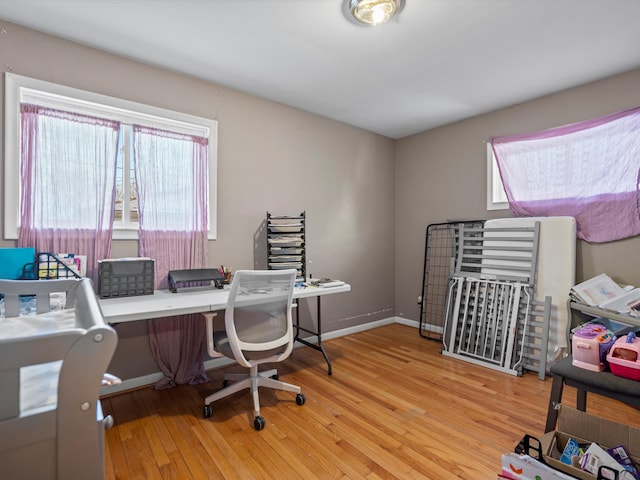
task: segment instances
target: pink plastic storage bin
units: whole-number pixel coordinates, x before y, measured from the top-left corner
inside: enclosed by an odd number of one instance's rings
[[[611,348],[607,356],[607,360],[611,368],[611,372],[615,375],[637,381],[640,380],[640,341],[632,331],[630,333],[618,339]]]

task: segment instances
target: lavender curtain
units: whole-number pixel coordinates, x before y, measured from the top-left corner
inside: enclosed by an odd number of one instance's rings
[[[541,216],[568,215],[576,218],[578,238],[591,242],[607,242],[640,234],[640,216],[638,183],[640,179],[640,107],[586,121],[533,133],[492,138],[491,143],[511,210],[517,216]]]
[[[155,259],[156,288],[168,288],[167,275],[171,269],[207,268],[208,200],[208,139],[200,137],[180,134],[134,125],[134,161],[138,190],[138,206],[140,226],[140,255]],[[185,315],[147,321],[151,351],[164,377],[156,384],[155,388],[166,388],[185,383],[192,384],[202,383],[208,380],[204,371],[204,355],[205,325],[200,315]]]
[[[97,278],[97,260],[110,257],[111,245],[119,124],[118,122],[29,104],[21,104],[21,208],[18,247],[34,247],[39,252],[86,254],[87,260],[87,276],[95,282]]]

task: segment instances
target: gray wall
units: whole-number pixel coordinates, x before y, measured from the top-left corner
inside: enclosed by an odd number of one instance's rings
[[[396,187],[395,213],[396,227],[396,311],[399,316],[416,319],[420,316],[416,298],[421,292],[424,254],[425,231],[429,224],[462,219],[483,219],[510,216],[510,211],[486,211],[486,141],[492,136],[534,131],[571,123],[638,106],[640,102],[640,69],[568,90],[411,136],[396,142]],[[640,236],[635,238],[601,244],[577,243],[576,277],[577,283],[604,271],[619,282],[640,286],[640,263],[637,258],[640,247]]]
[[[218,239],[209,243],[210,265],[226,264],[234,269],[264,267],[266,244],[262,230],[267,211],[277,214],[307,213],[308,271],[315,276],[329,276],[345,280],[352,285],[352,292],[328,297],[323,302],[323,324],[327,332],[393,316],[394,240],[393,220],[394,212],[394,141],[385,137],[193,78],[145,65],[5,22],[0,21],[0,63],[5,71],[151,105],[218,120]],[[117,327],[120,339],[111,371],[125,379],[158,371],[150,356],[144,321]],[[115,240],[112,257],[137,255],[137,242]],[[315,304],[313,300],[301,308],[306,315],[315,313]],[[2,241],[2,247],[16,246],[14,242]]]

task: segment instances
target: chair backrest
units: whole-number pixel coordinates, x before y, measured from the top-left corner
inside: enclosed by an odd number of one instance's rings
[[[225,327],[230,347],[237,361],[246,368],[259,363],[283,360],[290,355],[293,346],[292,307],[292,298],[296,275],[296,269],[285,270],[240,270],[235,272],[231,286],[225,316]]]

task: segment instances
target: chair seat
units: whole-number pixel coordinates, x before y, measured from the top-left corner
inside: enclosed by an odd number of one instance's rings
[[[636,403],[632,403],[634,398],[624,400],[629,403],[640,405],[640,382],[628,379],[615,375],[609,371],[597,372],[578,367],[572,365],[572,357],[568,356],[551,366],[550,371],[553,375],[557,375],[563,377],[566,383],[573,386],[581,385],[583,389],[615,398],[630,396],[631,397],[637,397]]]
[[[231,359],[235,359],[234,355],[232,351],[226,331],[214,331],[214,345],[216,351]],[[286,350],[286,345],[274,349],[257,351],[244,351],[244,356],[249,360],[260,360],[279,355]]]

